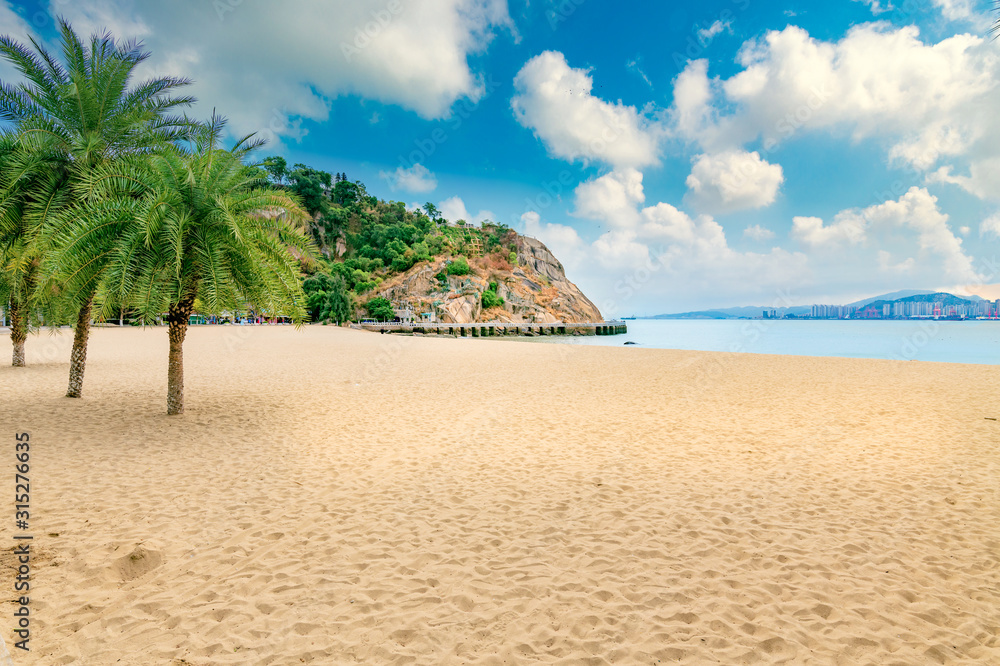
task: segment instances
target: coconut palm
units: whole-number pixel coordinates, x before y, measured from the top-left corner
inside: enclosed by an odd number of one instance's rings
[[[106,257],[106,266],[100,277],[102,307],[128,307],[144,322],[154,322],[165,314],[169,336],[167,408],[170,415],[183,413],[183,344],[196,299],[204,315],[252,308],[256,313],[290,316],[296,324],[304,321],[306,298],[301,287],[299,257],[319,255],[308,233],[308,214],[291,194],[269,188],[263,170],[243,163],[243,159],[256,145],[248,136],[232,150],[220,149],[218,142],[225,121],[215,118],[198,138],[191,152],[173,148],[151,156],[125,171],[104,170],[98,180],[143,183],[147,192],[142,198],[123,197],[115,203],[94,202],[81,225],[64,241],[67,247],[81,248],[65,255],[75,258],[75,266],[64,266],[64,274],[73,275],[75,267],[85,272],[102,244],[90,242],[94,236],[111,232],[117,238]]]
[[[25,150],[20,137],[12,132],[0,133],[0,303],[5,304],[11,322],[10,331],[13,348],[12,366],[21,367],[25,365],[24,347],[30,319],[29,312],[38,309],[32,297],[40,260],[35,242],[42,220],[46,219],[49,211],[66,205],[69,193],[60,186],[64,180],[65,166],[59,155]]]
[[[33,38],[29,47],[6,36],[0,37],[0,54],[23,75],[24,82],[16,86],[0,81],[0,119],[15,124],[28,150],[61,153],[67,166],[62,190],[72,193],[67,204],[82,211],[92,193],[85,184],[95,170],[124,157],[147,153],[189,135],[194,124],[185,116],[175,114],[176,108],[193,103],[193,97],[171,95],[190,81],[172,77],[158,77],[130,86],[136,68],[150,56],[136,41],[118,42],[110,34],[94,35],[87,46],[66,21],[60,20],[62,63]],[[100,260],[90,267],[95,279],[77,294],[72,304],[76,321],[67,397],[81,397],[92,306],[102,265]],[[34,255],[54,259],[62,252],[51,240],[65,234],[51,219],[41,220]],[[49,301],[56,296],[67,302],[55,283],[39,284],[39,298]],[[78,216],[59,216],[63,224],[78,224]],[[59,209],[52,208],[46,212],[53,216]]]

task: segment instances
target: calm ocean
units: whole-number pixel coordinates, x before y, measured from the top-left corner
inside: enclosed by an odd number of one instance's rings
[[[792,355],[893,359],[980,364],[1000,364],[1000,321],[984,321],[772,320],[628,320],[628,334],[615,336],[570,338],[572,344],[622,346],[627,340],[636,343],[637,347]],[[567,342],[567,338],[535,338],[540,341]]]

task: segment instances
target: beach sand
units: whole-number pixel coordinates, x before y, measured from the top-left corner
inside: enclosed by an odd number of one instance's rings
[[[0,628],[17,664],[644,664],[1000,664],[1000,421],[1000,374],[997,367],[540,344],[513,340],[409,338],[312,325],[308,327],[194,327],[186,340],[186,415],[165,416],[167,330],[101,329],[92,333],[83,400],[65,399],[71,332],[29,337],[27,369],[0,368],[4,484]],[[14,433],[31,433],[31,653],[12,647]],[[0,357],[10,359],[10,338],[3,338]]]

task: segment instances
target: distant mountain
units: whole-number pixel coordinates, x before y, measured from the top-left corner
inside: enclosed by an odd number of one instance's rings
[[[868,298],[847,304],[848,307],[852,306],[861,308],[877,301],[886,301],[891,302],[897,300],[920,295],[938,293],[931,290],[902,290]]]
[[[974,299],[956,296],[952,294],[944,292],[932,292],[930,293],[923,293],[890,300],[885,298],[866,303],[863,307],[874,307],[879,310],[883,305],[895,303],[917,302],[938,303],[942,305],[961,305],[970,303]],[[976,301],[983,299],[976,297]]]
[[[764,311],[776,310],[778,317],[811,315],[812,310],[811,306],[798,306],[782,308],[775,308],[764,306],[744,306],[658,315],[644,318],[649,319],[725,319],[761,317]],[[872,306],[880,309],[882,305],[897,302],[939,302],[946,306],[984,300],[979,296],[961,297],[949,293],[926,290],[900,290],[850,303],[845,306],[861,309]]]
[[[798,316],[811,314],[811,306],[800,306],[777,308],[762,306],[746,306],[739,307],[658,315],[646,318],[653,319],[727,319],[761,317],[764,311],[776,310],[778,317],[792,315]]]

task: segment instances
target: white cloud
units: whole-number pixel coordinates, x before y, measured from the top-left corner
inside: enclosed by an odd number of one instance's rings
[[[1000,239],[1000,212],[982,221],[979,228],[979,235],[982,237]]]
[[[708,28],[699,29],[697,34],[700,42],[703,45],[713,40],[715,36],[726,30],[731,28],[731,21],[724,21],[716,19]]]
[[[195,77],[191,92],[199,98],[198,114],[207,116],[212,108],[229,117],[234,134],[262,130],[265,136],[294,138],[302,131],[297,119],[327,120],[332,98],[353,94],[410,109],[425,118],[444,118],[458,99],[477,101],[486,93],[482,76],[471,69],[468,57],[484,51],[498,30],[514,31],[505,0],[366,0],[331,5],[320,0],[302,0],[292,9],[279,3],[209,2],[186,0],[165,3],[152,0],[51,0],[51,12],[64,15],[82,32],[107,26],[119,37],[141,36],[152,55],[146,71]]]
[[[421,164],[415,164],[408,169],[400,166],[393,172],[380,171],[379,176],[388,183],[393,191],[400,190],[411,193],[423,193],[432,191],[437,188],[438,183],[434,174]]]
[[[965,284],[980,281],[980,277],[973,267],[973,259],[965,253],[962,240],[953,233],[948,223],[949,216],[940,211],[937,198],[923,188],[913,187],[897,200],[871,206],[863,210],[853,209],[842,211],[836,215],[832,224],[824,225],[823,220],[815,217],[796,217],[793,221],[792,235],[810,247],[832,249],[845,244],[863,245],[874,232],[891,238],[878,244],[885,246],[902,247],[912,238],[917,248],[924,255],[936,255],[941,265],[935,270],[938,276],[955,284]]]
[[[882,5],[880,0],[853,0],[866,4],[874,15],[878,15],[885,12],[893,10],[894,8],[890,1],[886,6]]]
[[[807,257],[799,252],[792,253],[776,248],[767,253],[738,252],[729,247],[723,227],[709,215],[692,216],[669,203],[661,202],[643,207],[642,173],[632,170],[618,170],[584,183],[576,189],[576,214],[606,223],[606,231],[590,242],[584,241],[574,229],[560,225],[543,223],[536,212],[521,217],[527,231],[570,257],[566,268],[579,267],[581,273],[571,273],[607,317],[629,314],[639,302],[676,302],[680,298],[692,306],[718,301],[720,297],[772,301],[778,291],[801,283],[808,275]]]
[[[708,76],[708,60],[703,59],[690,62],[674,81],[674,100],[670,112],[671,122],[676,134],[686,139],[692,140],[699,139],[704,146],[710,143],[709,135],[714,133],[716,119],[712,109],[712,103],[715,95],[712,84]]]
[[[983,21],[983,17],[978,14],[973,8],[970,0],[932,0],[932,4],[939,9],[943,17],[950,21],[978,23],[980,25]]]
[[[523,226],[523,233],[543,240],[543,241],[568,271],[579,266],[585,251],[585,243],[574,228],[570,226],[552,223],[542,223],[540,213],[533,211],[528,211],[521,215],[520,219]]]
[[[743,69],[729,79],[710,79],[705,61],[691,61],[675,82],[675,97],[671,112],[673,132],[680,138],[700,144],[706,152],[721,152],[763,138],[765,151],[799,132],[847,128],[857,141],[873,136],[887,139],[892,159],[924,170],[943,158],[966,155],[987,136],[1000,136],[1000,120],[994,110],[1000,102],[996,82],[1000,61],[985,39],[969,34],[954,35],[935,44],[922,43],[916,26],[894,28],[883,22],[854,26],[840,41],[828,42],[814,39],[804,30],[793,25],[744,44],[737,59]],[[724,115],[715,109],[729,109]]]
[[[724,213],[764,207],[774,202],[779,187],[784,180],[783,172],[780,165],[771,164],[761,158],[758,152],[728,151],[712,155],[704,154],[696,156],[692,170],[686,181],[694,206],[700,210],[716,213]]]
[[[855,211],[845,211],[838,214],[833,224],[825,226],[821,218],[813,217],[797,216],[793,218],[792,236],[809,246],[816,247],[823,247],[838,246],[844,243],[855,245],[865,240],[866,219]]]
[[[605,101],[593,95],[593,81],[587,70],[571,68],[562,53],[547,51],[529,60],[514,79],[516,93],[510,103],[516,118],[521,125],[532,130],[552,155],[570,161],[603,162],[617,168],[638,167],[658,163],[658,146],[662,136],[662,130],[634,107]]]
[[[591,219],[608,221],[616,226],[626,228],[634,227],[640,221],[636,207],[645,200],[643,185],[643,174],[634,169],[627,168],[622,170],[612,172],[601,177],[581,184],[575,190],[575,208],[574,215]]]
[[[971,232],[971,227],[967,226],[960,226],[959,231],[960,235],[964,236],[968,236]]]
[[[745,238],[760,242],[766,241],[774,238],[775,234],[772,230],[765,228],[758,224],[745,227],[743,234]]]
[[[945,166],[929,174],[926,179],[927,183],[943,183],[956,185],[966,191],[982,199],[1000,199],[1000,157],[993,157],[971,162],[968,176],[953,174],[953,167]]]
[[[464,202],[461,198],[457,196],[452,197],[440,202],[437,206],[444,219],[450,222],[454,223],[460,220],[464,220],[471,223],[480,223],[486,220],[494,220],[495,216],[490,210],[480,210],[477,214],[473,215],[468,211]]]
[[[966,255],[962,247],[962,241],[953,234],[948,224],[948,215],[941,212],[937,204],[938,200],[923,188],[913,187],[897,201],[891,201],[866,209],[865,216],[875,224],[888,224],[917,231],[920,249],[939,256],[942,261],[943,275],[957,283],[974,282],[980,278],[973,268],[972,258]]]

